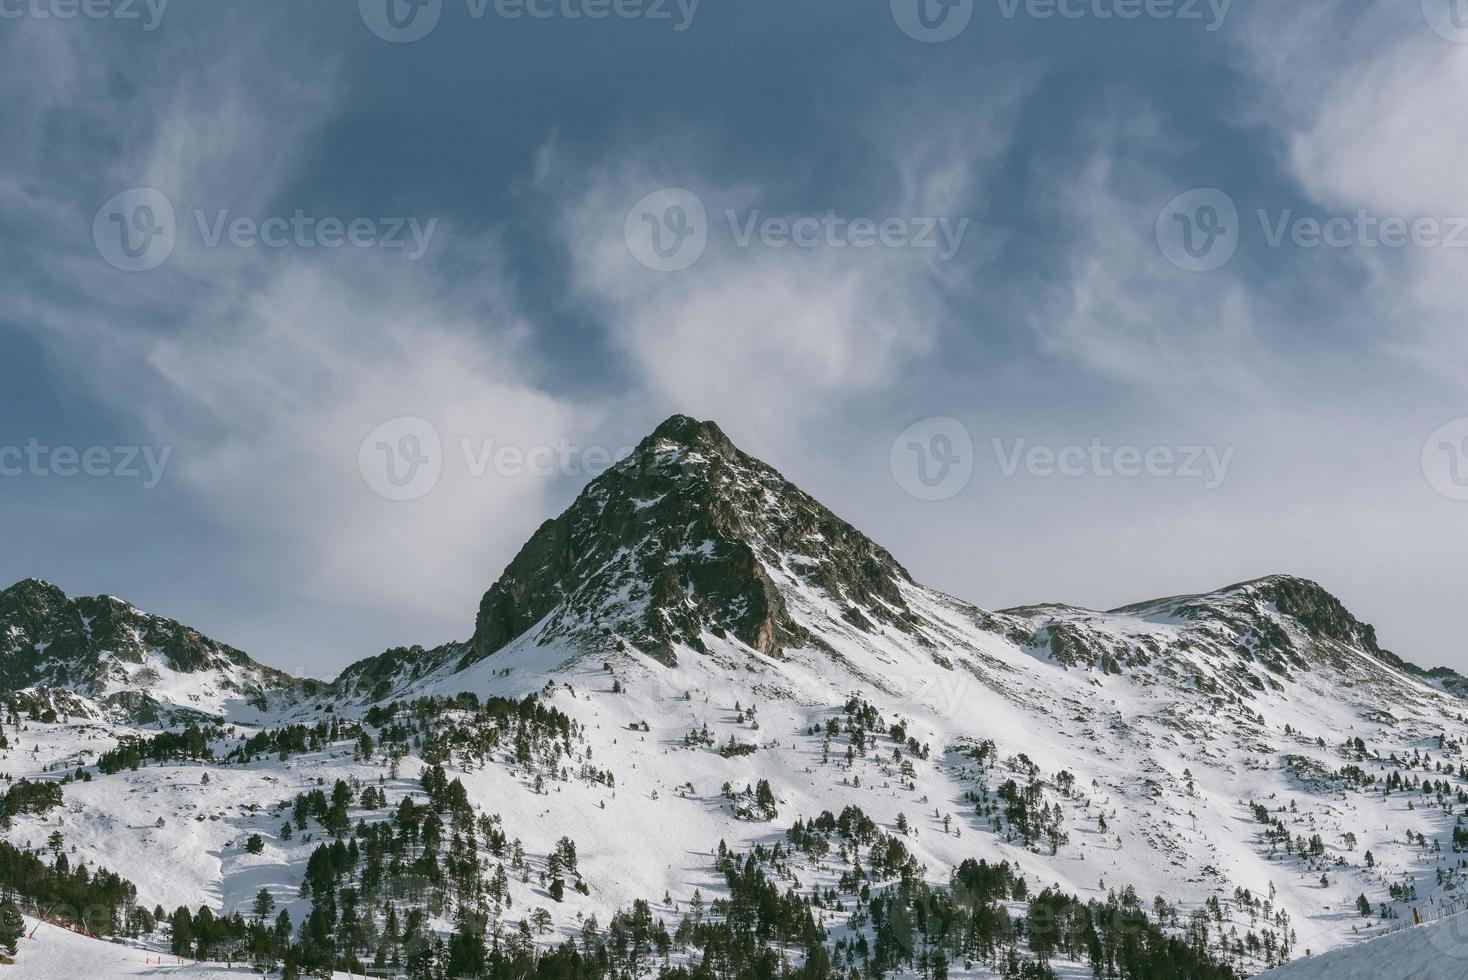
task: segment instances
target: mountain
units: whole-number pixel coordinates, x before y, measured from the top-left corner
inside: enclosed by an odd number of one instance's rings
[[[1370,684],[1387,705],[1405,697],[1421,705],[1421,689],[1401,683],[1404,674],[1459,696],[1468,688],[1468,682],[1451,669],[1424,670],[1379,647],[1374,628],[1357,620],[1336,597],[1314,582],[1287,575],[1273,575],[1209,593],[1147,601],[1104,613],[1064,606],[1040,606],[1009,610],[994,617],[1023,647],[1066,667],[1116,674],[1132,672],[1160,683],[1179,684],[1212,694],[1251,699],[1264,692],[1283,692],[1287,681],[1312,672],[1350,680],[1351,687]]]
[[[58,710],[148,723],[193,714],[215,715],[227,712],[231,703],[261,700],[269,692],[293,687],[296,682],[285,674],[257,663],[245,654],[170,619],[144,612],[114,596],[71,598],[55,585],[36,579],[26,579],[0,592],[0,693],[52,700]]]
[[[495,975],[574,971],[551,947],[572,939],[590,963],[605,955],[623,974],[660,972],[643,954],[662,949],[674,977],[1019,976],[1036,980],[1108,970],[1125,979],[1238,977],[1366,939],[1468,890],[1468,727],[1457,674],[1410,666],[1318,583],[1283,575],[1103,611],[1052,604],[991,611],[921,586],[892,555],[705,422],[672,417],[536,532],[484,595],[466,641],[395,649],[352,665],[329,687],[267,697],[287,680],[255,673],[248,658],[111,600],[72,600],[32,582],[5,621],[17,685],[69,683],[89,699],[139,687],[143,661],[170,685],[207,677],[220,698],[251,697],[253,714],[160,735],[119,723],[23,716],[25,749],[0,745],[0,771],[33,780],[68,772],[63,800],[25,788],[5,838],[17,846],[62,834],[70,861],[107,865],[136,885],[139,901],[226,914],[251,909],[262,887],[296,928],[270,948],[314,969],[349,966],[431,961],[446,975],[473,975],[485,947],[524,957]],[[172,927],[147,933],[144,942],[173,943]]]
[[[532,633],[534,643],[564,642],[584,649],[637,650],[673,665],[680,649],[706,654],[708,637],[735,641],[762,655],[778,657],[787,649],[819,641],[819,637],[795,620],[787,597],[791,586],[823,595],[842,619],[867,633],[884,626],[903,631],[912,617],[901,588],[912,584],[909,574],[888,553],[765,464],[737,449],[715,424],[675,415],[657,428],[627,458],[594,480],[564,513],[539,528],[481,600],[471,640],[430,651],[404,648],[347,668],[338,684],[387,692],[397,681],[448,667],[462,670]]]

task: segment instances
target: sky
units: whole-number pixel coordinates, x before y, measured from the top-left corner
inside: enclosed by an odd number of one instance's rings
[[[467,638],[479,598],[537,526],[670,413],[706,418],[892,551],[921,582],[992,609],[1051,600],[1100,609],[1285,572],[1318,580],[1409,661],[1468,669],[1461,613],[1468,573],[1468,347],[1462,286],[1468,239],[1468,2],[1187,0],[259,0],[242,6],[139,0],[0,0],[0,581],[40,576],[75,594],[115,593],[300,675],[324,677],[391,646]]]

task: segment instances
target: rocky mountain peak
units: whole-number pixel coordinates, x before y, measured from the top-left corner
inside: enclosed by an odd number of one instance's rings
[[[1315,643],[1342,644],[1374,656],[1381,656],[1374,628],[1356,619],[1339,599],[1316,582],[1295,575],[1275,574],[1228,586],[1211,593],[1155,601],[1125,608],[1129,611],[1157,610],[1170,605],[1175,616],[1196,621],[1231,620],[1244,616],[1254,619],[1269,617],[1290,625],[1304,637]],[[1288,639],[1282,637],[1280,641],[1288,645]]]
[[[1272,604],[1280,613],[1291,618],[1315,637],[1356,645],[1373,654],[1380,654],[1374,627],[1357,620],[1338,598],[1314,581],[1290,575],[1273,575],[1247,584],[1261,601]]]
[[[735,455],[739,451],[715,422],[707,420],[699,420],[680,414],[671,416],[654,429],[639,445],[637,452],[654,452],[670,446],[690,450],[706,451],[723,455]]]
[[[60,588],[49,582],[36,578],[27,578],[16,583],[0,592],[0,610],[9,611],[29,610],[33,613],[46,611],[66,601],[66,595]]]
[[[907,610],[899,586],[912,580],[891,555],[762,462],[736,448],[716,424],[677,415],[658,426],[631,455],[592,482],[565,512],[540,528],[482,599],[467,661],[483,658],[535,627],[540,641],[564,636],[614,649],[632,648],[669,660],[679,646],[703,651],[706,636],[735,639],[771,657],[807,642],[808,632],[789,612],[786,593],[793,586],[817,590],[852,623],[901,623]]]
[[[211,712],[227,699],[238,699],[293,684],[289,676],[258,664],[242,652],[175,621],[143,611],[113,595],[72,598],[55,585],[38,579],[26,579],[0,591],[0,693],[37,688],[61,690],[100,700],[106,708],[120,707],[125,714],[149,721],[155,715],[157,687],[166,675],[174,678],[171,688],[187,692],[178,707]]]

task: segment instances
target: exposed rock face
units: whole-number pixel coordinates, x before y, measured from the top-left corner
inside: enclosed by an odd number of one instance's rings
[[[0,592],[0,693],[35,688],[59,689],[101,700],[105,708],[148,722],[160,715],[157,688],[167,675],[182,676],[202,709],[216,705],[218,694],[243,699],[295,684],[286,674],[260,665],[239,650],[213,640],[173,620],[149,614],[114,596],[71,598],[53,584],[29,578]]]
[[[481,601],[468,660],[482,659],[539,624],[544,637],[580,634],[672,659],[676,645],[702,651],[704,634],[732,636],[769,657],[805,643],[809,635],[790,615],[771,571],[795,576],[822,591],[854,623],[902,625],[908,611],[898,585],[911,579],[893,557],[763,463],[739,451],[715,424],[675,415],[660,426],[628,458],[592,482],[568,510],[539,529]]]

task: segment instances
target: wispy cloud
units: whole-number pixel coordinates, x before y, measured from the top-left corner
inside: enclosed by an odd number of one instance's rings
[[[985,177],[1007,144],[1013,97],[994,98],[960,122],[926,131],[909,123],[901,128],[915,139],[892,142],[890,129],[869,147],[888,173],[888,186],[854,209],[766,182],[723,183],[709,176],[671,138],[665,146],[593,164],[557,159],[549,149],[540,159],[539,187],[559,206],[558,228],[570,260],[575,297],[600,321],[652,402],[798,440],[804,424],[816,425],[873,393],[889,388],[932,352],[945,330],[954,329],[954,296],[995,249],[977,218]],[[706,220],[707,242],[696,262],[684,270],[658,271],[639,264],[627,239],[626,216],[641,199],[666,187],[691,190]],[[853,244],[848,233],[853,221],[902,229],[902,244]],[[809,233],[804,245],[789,230],[803,220]],[[772,239],[761,234],[766,220],[785,230]]]
[[[45,71],[31,74],[36,48],[3,70],[7,88],[41,130],[76,103],[88,104],[104,128],[38,182],[25,173],[41,161],[12,156],[1,171],[35,265],[49,274],[7,276],[12,315],[87,376],[92,396],[146,425],[159,443],[174,447],[173,471],[228,543],[231,569],[267,581],[290,572],[299,594],[347,607],[384,604],[408,614],[428,614],[467,630],[478,595],[546,511],[555,488],[548,479],[472,471],[459,440],[479,452],[488,439],[527,447],[582,437],[592,416],[536,384],[537,366],[493,236],[461,237],[443,264],[406,262],[402,254],[346,248],[285,251],[211,246],[195,228],[196,214],[287,215],[310,205],[291,182],[338,97],[330,65],[277,48],[279,36],[239,23],[227,46],[184,33],[161,54],[170,72],[152,74],[117,49],[90,50],[85,33],[25,25],[45,51]],[[140,275],[116,271],[101,261],[90,239],[91,213],[109,194],[134,186],[158,188],[178,209],[177,244],[163,266]],[[388,501],[374,493],[359,471],[359,447],[375,426],[402,414],[425,418],[442,433],[443,475],[431,493],[415,501]]]

